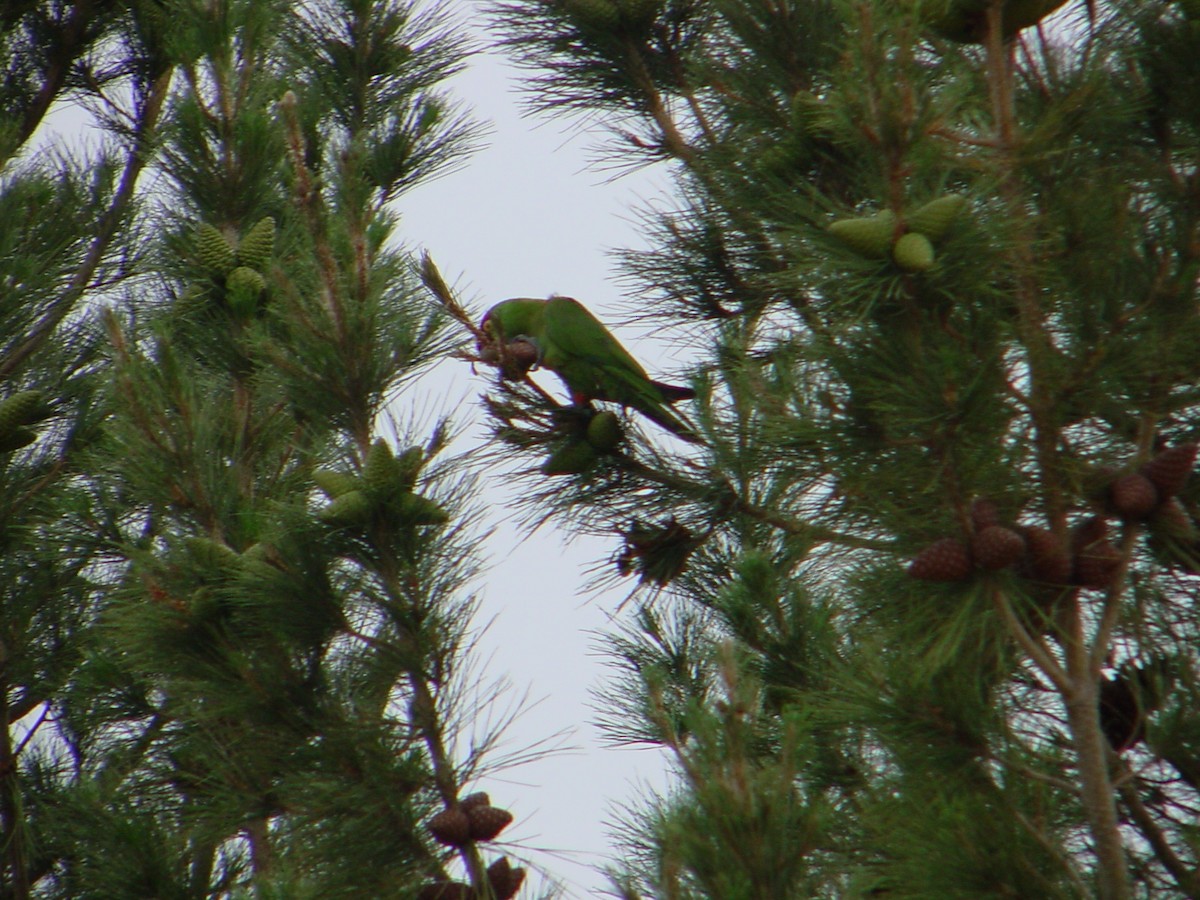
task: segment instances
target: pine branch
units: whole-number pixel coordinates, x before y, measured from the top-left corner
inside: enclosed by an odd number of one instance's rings
[[[6,871],[14,900],[27,900],[31,895],[31,885],[28,830],[29,824],[25,816],[19,756],[12,742],[12,722],[9,717],[8,702],[0,702],[0,836],[2,840],[2,852],[0,856],[0,870]],[[9,669],[10,649],[0,641],[0,699],[9,694]]]
[[[339,283],[337,263],[329,243],[323,220],[321,198],[306,161],[305,142],[296,109],[298,103],[295,93],[288,90],[278,103],[285,122],[289,160],[295,179],[295,194],[297,205],[304,216],[313,241],[322,280],[321,295],[324,307],[335,327],[335,335],[339,342],[345,339],[346,327]]]
[[[1054,658],[1044,640],[1031,634],[1016,614],[1010,600],[999,588],[991,590],[993,603],[999,612],[1010,634],[1028,655],[1041,672],[1046,675],[1064,697],[1072,690],[1072,683],[1068,674]]]
[[[1139,780],[1135,778],[1123,782],[1118,788],[1120,796],[1138,829],[1150,845],[1158,859],[1174,878],[1177,886],[1184,895],[1192,900],[1200,899],[1200,874],[1179,858],[1159,826],[1143,803],[1139,791],[1140,785]]]
[[[92,29],[98,19],[108,14],[104,4],[89,0],[76,0],[71,4],[68,20],[49,30],[56,38],[51,48],[47,68],[42,74],[42,84],[37,93],[25,108],[17,138],[18,146],[25,143],[34,133],[55,101],[62,93],[73,67],[94,36]]]
[[[1068,689],[1063,698],[1076,756],[1082,791],[1081,800],[1086,812],[1100,871],[1099,877],[1101,896],[1108,900],[1126,900],[1130,897],[1129,872],[1117,816],[1115,795],[1108,764],[1109,746],[1101,728],[1099,717],[1099,674],[1088,648],[1077,594],[1069,605],[1069,618],[1064,647],[1069,679]]]
[[[149,162],[156,128],[170,90],[172,75],[169,70],[156,78],[142,104],[129,153],[118,187],[108,208],[98,221],[95,235],[84,257],[60,298],[48,310],[20,343],[7,350],[0,359],[0,380],[6,379],[41,347],[76,306],[92,283],[94,275],[124,223],[133,199],[140,174]]]

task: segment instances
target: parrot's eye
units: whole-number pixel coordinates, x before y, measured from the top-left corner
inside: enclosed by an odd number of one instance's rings
[[[476,347],[477,353],[483,354],[486,348],[494,346],[496,342],[495,327],[489,315],[485,317],[480,324],[480,330],[485,337],[477,338]]]

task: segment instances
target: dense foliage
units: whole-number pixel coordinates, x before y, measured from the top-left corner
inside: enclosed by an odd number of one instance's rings
[[[2,43],[0,226],[0,499],[4,540],[0,585],[0,897],[513,897],[525,873],[478,842],[496,837],[512,817],[476,790],[468,816],[461,805],[493,737],[472,724],[489,699],[470,672],[478,529],[470,478],[446,449],[453,432],[413,401],[414,376],[454,345],[449,320],[396,240],[392,203],[410,186],[459,161],[478,132],[438,88],[466,53],[442,11],[383,0],[77,3],[5,4]],[[38,136],[49,112],[92,139],[48,144]],[[467,822],[457,831],[434,827],[447,816]]]
[[[491,845],[512,817],[478,789],[493,735],[477,734],[470,622],[478,536],[469,474],[448,449],[452,427],[417,414],[416,375],[467,337],[501,373],[487,401],[499,452],[518,461],[529,517],[616,540],[608,577],[640,586],[614,634],[602,716],[612,740],[663,747],[677,765],[674,791],[628,808],[610,876],[620,897],[1200,897],[1200,668],[1195,590],[1200,572],[1197,276],[1200,268],[1200,11],[1189,0],[496,0],[490,11],[503,47],[528,68],[531,105],[546,114],[579,113],[612,126],[611,161],[670,167],[677,205],[643,211],[655,248],[621,259],[642,319],[696,350],[688,389],[667,388],[648,405],[674,434],[602,397],[569,405],[532,365],[567,371],[578,348],[504,339],[468,320],[432,264],[398,250],[396,211],[407,188],[459,161],[478,133],[439,89],[465,51],[439,10],[383,0],[7,3],[0,19],[0,541],[0,897],[331,897],[510,898],[525,876]],[[39,145],[47,116],[72,104],[87,113],[97,144]],[[587,400],[587,373],[569,368],[576,401]]]
[[[529,103],[544,113],[576,109],[611,126],[610,162],[665,162],[677,176],[678,206],[645,211],[657,249],[623,258],[642,317],[698,349],[695,404],[680,404],[705,444],[685,447],[633,414],[618,445],[551,479],[545,461],[578,434],[578,408],[560,409],[516,372],[491,403],[498,436],[528,456],[531,508],[583,530],[620,536],[611,576],[641,579],[642,604],[614,638],[618,678],[604,690],[612,739],[660,744],[677,760],[678,790],[629,811],[624,857],[612,874],[623,897],[1066,897],[1197,896],[1200,734],[1196,607],[1198,480],[1190,477],[1200,436],[1197,277],[1200,266],[1198,9],[1189,2],[1066,3],[1053,2],[938,0],[503,0],[492,7],[507,48],[529,68]]]

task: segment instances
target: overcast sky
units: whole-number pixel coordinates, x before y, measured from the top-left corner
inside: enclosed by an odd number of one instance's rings
[[[606,827],[614,804],[643,794],[646,781],[663,784],[663,760],[654,750],[608,749],[591,723],[595,717],[589,693],[608,676],[596,636],[628,592],[600,595],[583,591],[590,567],[614,554],[618,538],[564,542],[566,535],[552,522],[525,540],[506,507],[515,488],[485,469],[485,500],[498,531],[486,546],[490,564],[483,588],[481,620],[495,619],[480,643],[484,677],[508,676],[516,696],[527,691],[533,708],[508,732],[512,748],[567,728],[577,752],[545,759],[484,780],[476,788],[490,791],[494,803],[512,810],[517,819],[504,836],[520,845],[513,849],[566,880],[565,897],[593,897],[607,882],[591,868],[604,862],[611,847]],[[667,175],[660,169],[641,170],[614,180],[589,165],[603,132],[580,132],[579,123],[524,117],[516,82],[523,74],[499,56],[485,51],[448,87],[493,128],[486,145],[463,169],[412,191],[398,202],[402,237],[415,248],[428,250],[447,278],[478,311],[510,296],[573,295],[610,323],[630,311],[615,282],[610,249],[643,246],[632,210],[665,191]],[[479,395],[490,386],[490,373],[451,359],[423,382],[474,421],[459,449],[485,444],[488,435],[479,413]],[[665,347],[622,328],[616,333],[654,375],[677,371],[682,363]],[[456,0],[451,9],[482,41],[486,40],[476,2]],[[560,389],[552,376],[542,383]]]

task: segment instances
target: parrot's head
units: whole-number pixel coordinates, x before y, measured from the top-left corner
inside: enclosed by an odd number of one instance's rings
[[[496,341],[509,341],[519,336],[536,340],[542,330],[542,324],[546,301],[538,299],[522,298],[514,298],[497,303],[483,316],[480,327],[482,331]]]
[[[481,336],[477,342],[477,351],[482,361],[495,363],[505,370],[512,369],[512,376],[517,377],[536,364],[539,357],[539,338],[541,334],[545,300],[516,298],[499,302],[485,314],[480,323]]]

